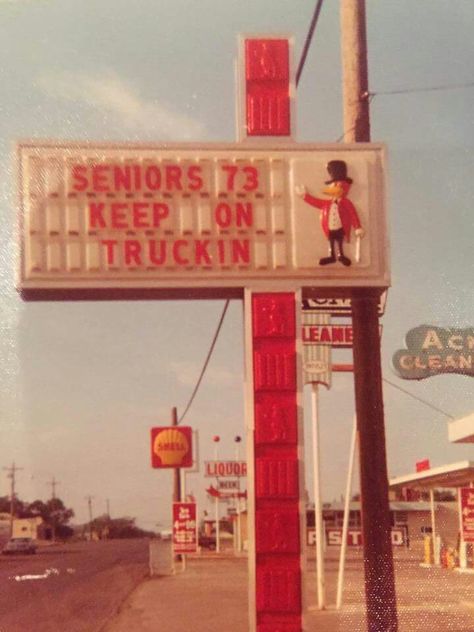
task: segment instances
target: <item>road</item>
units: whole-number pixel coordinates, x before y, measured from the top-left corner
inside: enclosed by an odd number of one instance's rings
[[[148,572],[148,542],[144,540],[113,540],[90,543],[85,542],[39,548],[37,554],[32,556],[0,556],[0,632],[64,632],[95,632],[101,629],[105,623],[116,611],[126,596]]]

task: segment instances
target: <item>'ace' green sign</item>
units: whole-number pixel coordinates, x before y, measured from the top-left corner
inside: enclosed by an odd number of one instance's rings
[[[409,331],[406,336],[406,349],[396,350],[392,360],[394,370],[402,379],[422,379],[444,373],[453,373],[474,376],[474,327],[464,329],[444,328],[426,325],[422,325]]]

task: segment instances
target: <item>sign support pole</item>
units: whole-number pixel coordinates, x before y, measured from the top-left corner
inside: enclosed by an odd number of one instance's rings
[[[433,562],[435,566],[440,566],[439,552],[439,548],[437,544],[436,524],[435,515],[434,490],[431,487],[430,492],[430,502],[431,524],[432,532],[431,534],[433,550]]]
[[[342,608],[343,587],[344,581],[345,561],[347,548],[347,543],[350,509],[350,500],[352,485],[355,455],[355,451],[357,442],[357,420],[355,415],[354,417],[353,430],[352,434],[349,461],[346,487],[342,536],[339,564],[336,603],[336,609]]]
[[[180,468],[173,468],[173,501],[177,502],[181,501],[181,490],[180,477],[181,473]],[[177,426],[178,424],[177,407],[172,407],[171,424],[173,426]]]
[[[318,608],[321,610],[325,609],[325,582],[324,563],[323,540],[324,536],[323,531],[323,523],[321,493],[320,466],[320,446],[318,394],[318,383],[312,383],[311,399],[312,417],[313,470],[315,509],[316,547],[316,566],[317,584]]]
[[[466,543],[464,539],[463,526],[463,509],[461,497],[461,489],[458,489],[458,504],[460,527],[459,550],[459,569],[467,569],[467,550]]]
[[[241,488],[240,483],[240,477],[237,477],[237,492],[236,503],[235,503],[237,511],[236,522],[237,531],[236,538],[236,544],[237,554],[240,554],[242,549],[241,526],[241,503],[240,492]],[[240,462],[240,444],[236,442],[235,455],[236,462]]]
[[[186,480],[185,471],[183,471],[180,482],[181,486],[180,488],[181,500],[186,503]],[[186,571],[186,554],[182,552],[181,557],[182,567],[182,571]]]
[[[300,292],[253,292],[246,290],[244,301],[245,311],[246,362],[248,458],[249,529],[249,632],[272,632],[276,630],[301,632],[303,628],[304,593],[303,578],[304,554],[301,549],[304,535],[304,470],[303,466],[301,381],[302,371],[297,333],[300,329],[299,315],[301,300]]]
[[[216,495],[215,500],[215,523],[216,545],[216,553],[220,553],[220,525],[219,520],[220,522],[219,509],[219,495]],[[216,463],[218,460],[218,446],[216,441],[214,452],[214,459]],[[217,477],[215,481],[218,481]]]

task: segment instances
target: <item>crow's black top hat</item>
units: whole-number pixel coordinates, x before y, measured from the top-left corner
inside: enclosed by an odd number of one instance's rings
[[[331,179],[325,182],[326,184],[330,184],[336,181],[344,181],[350,184],[354,181],[351,178],[347,176],[347,166],[345,162],[341,160],[334,160],[327,163],[327,170]]]

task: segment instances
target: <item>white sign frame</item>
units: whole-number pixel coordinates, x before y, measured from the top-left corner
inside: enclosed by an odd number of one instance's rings
[[[102,298],[129,298],[213,296],[242,297],[244,287],[277,291],[293,290],[305,286],[329,288],[343,296],[345,288],[388,287],[390,280],[387,252],[384,181],[385,147],[379,144],[325,145],[283,143],[259,147],[242,144],[155,144],[71,143],[51,141],[31,141],[18,144],[21,259],[19,287],[25,299]],[[251,263],[227,267],[214,259],[211,266],[181,265],[179,270],[165,267],[158,270],[132,269],[123,262],[123,254],[108,262],[109,251],[96,249],[113,234],[121,235],[115,239],[121,248],[125,233],[133,232],[132,241],[151,240],[156,232],[152,229],[137,229],[136,224],[146,226],[145,212],[138,208],[133,226],[127,225],[126,211],[116,214],[114,227],[98,212],[93,225],[92,203],[111,206],[115,193],[107,189],[107,178],[113,165],[130,163],[137,168],[147,162],[211,166],[211,178],[219,178],[215,171],[226,166],[225,177],[230,178],[230,168],[260,168],[262,193],[242,194],[242,181],[231,195],[221,190],[219,182],[209,181],[210,192],[200,192],[211,205],[224,201],[232,209],[241,201],[252,205],[252,223],[245,238],[246,226],[231,226],[226,234],[222,224],[228,221],[224,205],[218,236],[214,225],[209,228],[215,239],[229,239],[229,231],[249,242]],[[304,184],[317,195],[327,176],[325,169],[327,160],[346,159],[351,175],[359,184],[352,197],[355,205],[359,204],[363,223],[367,223],[361,262],[348,268],[339,264],[321,267],[318,258],[327,245],[319,225],[318,212],[295,194],[296,185]],[[188,256],[183,242],[193,237],[192,214],[193,196],[177,191],[169,204],[179,204],[173,216],[174,245],[179,241],[181,262]],[[70,166],[82,165],[84,170],[75,172],[75,181],[71,184]],[[133,195],[121,191],[120,203],[126,206]],[[164,204],[166,192],[157,197],[146,191]],[[140,191],[137,205],[147,202]],[[85,183],[84,191],[73,191]],[[93,179],[97,191],[90,191]]]

